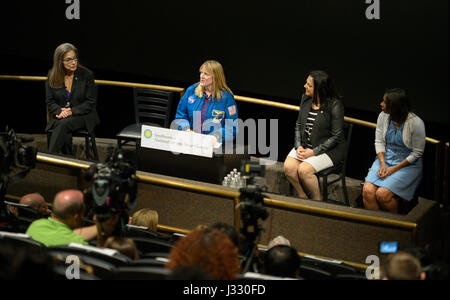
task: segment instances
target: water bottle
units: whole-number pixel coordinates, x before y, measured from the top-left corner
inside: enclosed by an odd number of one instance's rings
[[[229,186],[229,178],[226,176],[225,176],[222,182],[222,185],[225,186]]]

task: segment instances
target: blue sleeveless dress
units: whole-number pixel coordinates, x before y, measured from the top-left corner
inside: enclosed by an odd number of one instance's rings
[[[414,193],[418,186],[422,177],[422,170],[423,166],[422,162],[422,158],[420,158],[413,163],[403,168],[384,179],[379,178],[377,174],[380,167],[380,163],[378,157],[377,157],[370,169],[365,180],[379,187],[383,187],[388,189],[398,196],[408,201],[412,200]],[[390,120],[385,139],[386,141],[385,156],[386,168],[400,164],[412,151],[404,145],[402,135],[404,124],[397,130],[396,130],[392,121]]]

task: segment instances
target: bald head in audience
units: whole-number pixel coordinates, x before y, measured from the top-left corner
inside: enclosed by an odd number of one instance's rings
[[[37,193],[30,193],[32,194],[27,194],[23,196],[20,200],[20,204],[26,205],[38,211],[39,213],[43,214],[47,214],[51,213],[50,209],[48,207],[46,202],[44,198],[41,194]]]
[[[84,217],[86,207],[84,203],[84,197],[82,192],[77,190],[66,190],[61,192],[56,195],[53,204],[53,213],[52,217],[62,222],[72,229],[76,228],[80,226]]]

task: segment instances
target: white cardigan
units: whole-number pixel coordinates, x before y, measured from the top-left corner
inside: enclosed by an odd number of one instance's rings
[[[402,133],[403,142],[407,148],[412,150],[409,156],[406,158],[410,164],[414,163],[416,160],[422,156],[426,143],[425,138],[426,138],[424,122],[416,115],[412,113],[409,113],[404,125]],[[385,138],[386,134],[389,124],[389,114],[381,112],[378,117],[376,130],[375,133],[375,149],[377,154],[381,152],[385,152],[386,141]]]

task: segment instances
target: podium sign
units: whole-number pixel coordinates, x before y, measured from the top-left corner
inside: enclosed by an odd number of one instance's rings
[[[193,132],[188,132],[152,126],[142,125],[141,134],[141,147],[167,151],[177,154],[182,153],[192,155],[213,158],[213,136],[201,134]]]

